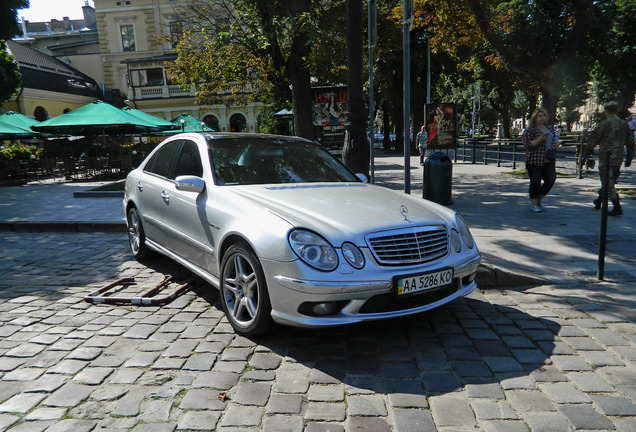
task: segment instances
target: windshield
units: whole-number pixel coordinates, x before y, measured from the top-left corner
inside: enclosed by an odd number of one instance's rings
[[[223,185],[275,184],[296,183],[331,182],[361,182],[358,178],[343,164],[317,144],[289,139],[265,138],[258,137],[250,138],[243,137],[234,139],[208,139],[208,143],[216,184]]]

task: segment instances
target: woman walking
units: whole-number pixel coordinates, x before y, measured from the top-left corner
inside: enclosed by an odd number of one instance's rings
[[[523,140],[526,153],[526,168],[530,179],[529,194],[532,212],[542,212],[544,209],[542,201],[552,188],[556,180],[555,155],[555,150],[558,145],[558,137],[555,137],[554,129],[547,125],[549,117],[547,111],[542,108],[537,108],[530,117],[529,125],[525,130],[523,134]]]

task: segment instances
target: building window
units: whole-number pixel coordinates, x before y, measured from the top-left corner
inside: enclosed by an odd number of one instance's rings
[[[131,70],[130,75],[131,84],[133,87],[156,86],[164,86],[164,74],[162,68],[151,68],[153,69]]]
[[[183,28],[181,22],[175,21],[169,22],[170,39],[172,47],[173,48],[175,48],[181,38],[182,38],[183,34]]]
[[[120,31],[122,44],[122,48],[124,52],[129,51],[136,51],[135,36],[134,31],[134,27],[132,24],[120,25]]]

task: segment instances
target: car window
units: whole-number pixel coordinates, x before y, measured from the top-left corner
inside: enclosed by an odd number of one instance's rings
[[[269,184],[303,183],[318,182],[356,182],[360,181],[347,167],[318,145],[309,142],[267,138],[261,139],[257,138],[251,139],[242,138],[238,139],[209,140],[210,155],[217,184],[224,185]]]
[[[176,162],[174,172],[172,178],[175,179],[179,176],[186,175],[190,175],[200,177],[203,175],[203,171],[201,159],[197,145],[191,141],[185,141]]]
[[[144,168],[144,171],[152,173],[164,177],[169,178],[170,170],[175,154],[181,143],[181,141],[172,141],[162,146],[152,157],[148,163]]]

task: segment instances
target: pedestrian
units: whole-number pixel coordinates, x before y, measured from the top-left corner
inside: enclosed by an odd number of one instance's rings
[[[588,133],[584,131],[587,142],[584,155],[589,156],[593,154],[595,147],[599,146],[598,164],[601,184],[598,197],[592,201],[596,209],[600,209],[602,202],[601,192],[606,185],[609,196],[614,208],[607,214],[611,216],[618,216],[623,214],[615,184],[620,175],[620,168],[624,158],[624,147],[627,152],[625,158],[625,168],[630,166],[635,151],[634,136],[627,122],[617,117],[618,103],[613,101],[605,105],[604,110],[605,120],[601,121],[595,128]],[[604,185],[604,178],[609,168],[608,184]]]
[[[547,111],[543,108],[537,108],[532,114],[528,125],[523,134],[523,141],[526,152],[526,169],[530,179],[529,192],[529,197],[531,201],[531,211],[536,213],[544,211],[544,207],[542,201],[552,188],[556,180],[555,153],[558,143],[558,138],[555,139],[554,129],[547,125],[549,118]]]
[[[420,165],[423,166],[424,158],[426,155],[428,144],[428,134],[426,131],[426,127],[422,126],[420,132],[416,136],[416,144],[420,154]]]
[[[636,140],[636,116],[634,115],[632,115],[630,120],[629,123],[628,123],[633,136]]]

